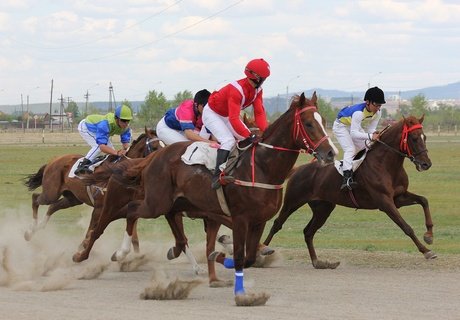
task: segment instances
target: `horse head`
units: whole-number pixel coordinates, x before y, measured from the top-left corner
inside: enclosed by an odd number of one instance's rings
[[[380,142],[402,156],[410,159],[415,164],[417,171],[424,171],[429,169],[432,165],[426,146],[426,137],[424,133],[422,124],[424,119],[424,114],[422,117],[418,119],[414,116],[403,117],[395,126],[383,131],[381,134]]]
[[[140,135],[137,139],[133,141],[127,153],[127,157],[133,158],[146,157],[151,153],[165,147],[165,144],[156,136],[156,131],[152,129],[148,129],[145,126],[145,132]]]
[[[335,154],[338,154],[338,151],[327,134],[325,128],[323,119],[318,110],[316,90],[310,99],[306,98],[304,92],[299,96],[295,96],[293,99],[289,110],[294,113],[294,123],[293,136],[298,147],[305,150],[310,153],[323,164],[333,162]]]
[[[426,136],[423,131],[423,127],[422,125],[424,118],[424,114],[418,120],[415,116],[410,116],[406,118],[403,117],[403,127],[401,139],[400,144],[400,148],[401,152],[406,153],[409,158],[415,165],[418,171],[424,171],[429,169],[432,164],[430,159],[428,156],[428,151],[426,147]]]

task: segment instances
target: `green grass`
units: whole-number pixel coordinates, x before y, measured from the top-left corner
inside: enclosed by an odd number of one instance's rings
[[[427,145],[433,165],[431,169],[425,172],[417,172],[413,164],[406,159],[405,164],[410,180],[410,191],[425,196],[429,201],[434,224],[434,245],[428,246],[438,253],[460,254],[460,214],[457,204],[460,194],[460,138],[429,136]],[[341,207],[337,207],[323,228],[319,230],[315,238],[316,249],[326,248],[335,249],[353,249],[369,251],[386,251],[417,252],[415,245],[385,214],[377,210],[357,210]],[[21,182],[26,175],[36,172],[41,165],[56,156],[68,153],[84,153],[88,149],[84,146],[66,145],[49,146],[45,145],[1,145],[0,150],[0,202],[3,208],[0,212],[0,217],[6,212],[17,210],[31,215],[31,194]],[[292,214],[272,243],[272,247],[301,248],[305,247],[302,231],[312,215],[307,205]],[[83,205],[56,213],[50,221],[64,234],[81,230],[75,228],[77,221],[84,215],[88,215],[92,210],[88,207]],[[143,220],[139,225],[141,240],[145,237],[152,239],[173,239],[165,219],[161,217],[154,220]],[[421,241],[425,230],[423,211],[419,205],[401,208],[402,215],[413,228]],[[185,220],[187,236],[191,242],[203,242],[205,237],[201,220]],[[115,227],[121,231],[124,227],[124,222],[118,221]],[[311,159],[304,155],[300,156],[299,163]],[[273,224],[269,220],[264,236]],[[46,206],[39,211],[42,216],[45,212]]]

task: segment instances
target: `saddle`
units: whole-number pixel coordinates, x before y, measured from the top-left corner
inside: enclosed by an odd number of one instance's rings
[[[356,171],[362,163],[366,157],[367,154],[370,149],[361,149],[354,157],[353,156],[352,167],[353,172],[357,172]],[[339,174],[343,176],[343,161],[341,160],[334,160],[334,165],[337,170]]]
[[[97,157],[89,167],[89,169],[93,171],[94,173],[95,168],[99,166],[105,161],[111,157],[108,155],[103,155],[98,157]],[[83,161],[84,157],[82,157],[76,161],[69,172],[69,173],[68,177],[71,178],[77,177],[74,172],[82,161]],[[115,160],[112,161],[115,162]]]
[[[190,165],[194,165],[198,164],[203,165],[209,170],[213,173],[215,169],[216,164],[217,152],[217,148],[211,147],[209,143],[205,142],[197,141],[188,146],[181,159],[185,164]],[[230,175],[236,167],[238,162],[239,156],[239,150],[235,146],[230,152],[229,156],[226,163],[222,164],[220,168],[226,175]]]

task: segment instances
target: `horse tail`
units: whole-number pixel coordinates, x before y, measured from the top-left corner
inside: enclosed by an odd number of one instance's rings
[[[27,190],[32,191],[36,189],[42,185],[43,176],[45,168],[46,168],[46,164],[39,169],[36,173],[28,175],[24,178],[24,185],[29,188]]]

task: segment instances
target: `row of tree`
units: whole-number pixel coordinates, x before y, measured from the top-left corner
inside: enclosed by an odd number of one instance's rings
[[[425,117],[424,125],[441,126],[449,130],[453,130],[460,122],[460,106],[455,106],[443,104],[439,104],[436,109],[429,108],[429,104],[426,98],[421,94],[411,99],[408,103],[400,105],[396,115],[389,115],[386,109],[382,107],[382,119],[389,120],[399,120],[401,116],[414,115],[419,117],[424,113]],[[149,126],[154,127],[169,108],[177,106],[183,101],[187,99],[193,99],[193,93],[187,90],[177,93],[172,100],[168,100],[164,93],[153,90],[148,92],[136,115],[132,125],[137,126]],[[81,111],[75,102],[69,101],[65,109],[65,113],[71,113],[75,124],[88,114],[97,113],[101,113],[101,111],[91,104],[85,107],[85,112]],[[331,104],[319,96],[318,105],[321,115],[326,119],[327,125],[330,129],[339,109],[334,107]],[[24,115],[20,115],[16,117],[0,113],[0,120],[9,120],[16,119],[23,122]],[[279,112],[268,114],[269,121],[272,122],[280,116]],[[121,103],[129,105],[132,109],[132,103],[126,100]],[[249,115],[251,115],[251,108],[249,108]],[[34,114],[27,114],[28,118]]]

